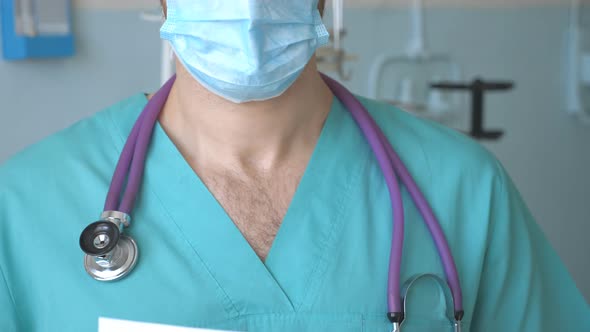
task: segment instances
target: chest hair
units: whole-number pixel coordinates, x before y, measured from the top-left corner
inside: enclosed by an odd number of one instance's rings
[[[284,170],[273,174],[267,173],[248,176],[227,170],[220,172],[206,172],[202,177],[205,184],[243,235],[257,255],[264,261],[267,257],[289,207],[303,173],[303,169],[297,170]]]

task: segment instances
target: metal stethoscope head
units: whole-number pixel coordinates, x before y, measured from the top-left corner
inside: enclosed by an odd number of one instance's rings
[[[163,108],[174,82],[174,77],[164,85],[150,100],[136,122],[126,142],[117,164],[106,199],[104,211],[98,221],[91,224],[84,229],[79,240],[80,246],[84,254],[84,266],[87,273],[94,279],[98,281],[115,281],[127,276],[136,266],[138,258],[138,246],[132,238],[124,233],[125,228],[130,227],[131,219],[130,215],[140,188],[143,176],[148,148],[151,140],[151,136],[159,115]]]
[[[135,241],[130,237],[123,234],[124,228],[130,226],[130,218],[127,214],[116,211],[105,211],[101,216],[101,220],[91,224],[85,228],[81,235],[79,240],[81,249],[86,254],[84,258],[84,266],[87,273],[96,280],[101,281],[114,281],[123,278],[131,272],[137,263],[138,257],[138,248]]]

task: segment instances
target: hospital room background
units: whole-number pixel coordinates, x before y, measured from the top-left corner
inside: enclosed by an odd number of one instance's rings
[[[333,43],[318,52],[322,69],[360,95],[374,97],[397,104],[406,110],[472,135],[496,155],[508,170],[544,231],[565,262],[581,290],[590,302],[590,119],[590,0],[423,0],[329,0],[325,20],[332,32]],[[9,43],[4,42],[4,56],[0,60],[0,163],[27,146],[137,92],[153,92],[170,69],[165,65],[168,55],[159,38],[161,15],[158,10],[158,0],[74,0],[66,14],[74,48],[63,52],[73,54],[61,57],[43,56],[42,50],[32,50],[32,58],[6,60]],[[46,3],[68,4],[68,0],[42,0]],[[1,38],[7,39],[5,28]],[[5,7],[10,0],[1,0]]]

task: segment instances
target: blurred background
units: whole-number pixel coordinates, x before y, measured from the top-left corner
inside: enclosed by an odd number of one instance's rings
[[[320,63],[325,72],[338,79],[358,94],[388,101],[416,114],[463,131],[479,140],[498,157],[508,170],[538,221],[568,267],[586,298],[590,300],[590,165],[590,0],[333,0],[328,0],[325,21],[332,31],[333,43],[319,52]],[[3,50],[0,69],[0,163],[27,146],[137,92],[153,92],[171,71],[169,53],[158,38],[161,18],[157,0],[57,0],[0,0]],[[30,6],[46,12],[42,19],[25,15]],[[28,38],[25,43],[14,35]]]

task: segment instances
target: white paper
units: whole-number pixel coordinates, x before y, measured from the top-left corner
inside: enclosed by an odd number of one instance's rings
[[[100,317],[98,325],[98,332],[230,332],[228,331],[213,330],[203,329],[182,327],[166,325],[145,323],[114,319],[104,318]]]

